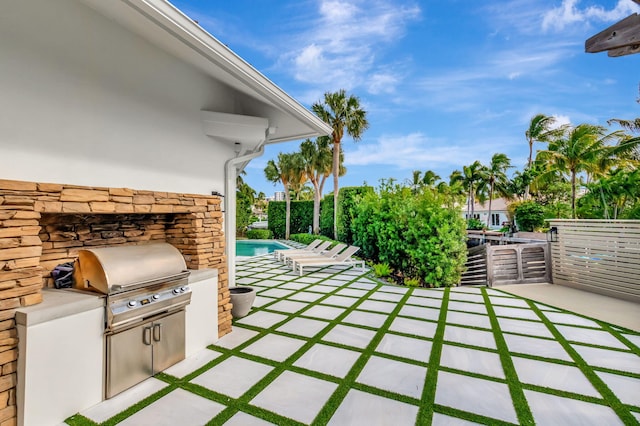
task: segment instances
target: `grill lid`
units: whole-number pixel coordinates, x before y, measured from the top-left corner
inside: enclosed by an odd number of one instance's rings
[[[111,247],[79,250],[79,256],[76,268],[76,286],[94,289],[106,294],[129,290],[185,276],[189,274],[186,270],[186,264],[182,255],[176,248],[167,243],[157,243],[144,245]]]

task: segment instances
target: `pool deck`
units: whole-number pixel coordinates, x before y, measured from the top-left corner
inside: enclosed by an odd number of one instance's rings
[[[237,261],[238,284],[254,286],[259,292],[250,315],[234,321],[233,331],[209,348],[133,388],[68,420],[69,424],[240,425],[401,425],[532,424],[593,425],[638,424],[640,420],[640,332],[561,308],[556,298],[548,303],[518,296],[516,291],[531,291],[531,297],[545,293],[550,287],[507,289],[490,288],[412,289],[382,284],[358,269],[335,267],[312,271],[300,277],[267,255]]]

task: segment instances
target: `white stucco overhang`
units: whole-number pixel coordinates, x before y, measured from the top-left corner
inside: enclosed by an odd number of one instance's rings
[[[192,65],[212,78],[223,83],[249,99],[239,106],[241,115],[265,118],[269,121],[270,134],[266,143],[274,143],[308,138],[331,133],[331,127],[325,123],[214,37],[167,1],[163,0],[79,0],[161,49]],[[238,114],[238,105],[232,105],[237,110],[221,111],[216,112]],[[242,150],[246,151],[258,148],[258,144]]]

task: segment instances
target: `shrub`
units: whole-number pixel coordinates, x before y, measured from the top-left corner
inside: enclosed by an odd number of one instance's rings
[[[384,263],[378,263],[380,264],[375,264],[372,266],[374,273],[376,276],[381,278],[390,276],[392,272],[392,270],[388,264]]]
[[[271,239],[273,238],[273,234],[270,230],[266,229],[253,229],[248,231],[247,230],[246,235],[248,239]]]
[[[405,278],[404,281],[404,285],[408,287],[419,287],[420,285],[420,280],[417,278]]]
[[[527,232],[532,232],[537,228],[541,228],[544,224],[544,211],[543,207],[534,201],[525,201],[518,204],[515,208],[515,217],[519,230]]]
[[[377,263],[386,263],[394,270],[400,271],[404,276],[415,277],[432,287],[458,285],[466,258],[465,223],[457,208],[447,207],[447,200],[441,195],[430,189],[414,195],[408,188],[383,182],[379,192],[366,194],[360,200],[352,225],[355,245],[361,247],[363,256]]]
[[[466,228],[469,230],[480,230],[485,229],[485,225],[483,222],[476,218],[470,218],[466,221],[467,223]]]
[[[291,201],[291,209],[290,234],[308,232],[313,220],[313,201]],[[284,238],[286,226],[286,202],[282,201],[273,201],[269,203],[268,229],[271,230],[275,238]]]

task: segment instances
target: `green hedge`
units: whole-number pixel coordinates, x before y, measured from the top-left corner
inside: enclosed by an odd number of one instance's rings
[[[290,234],[301,233],[308,233],[313,220],[313,201],[291,201],[291,215]],[[286,222],[286,202],[282,201],[270,201],[268,209],[269,213],[268,220],[268,228],[273,234],[275,238],[285,238]]]
[[[248,231],[247,230],[246,235],[248,239],[272,239],[273,237],[273,232],[267,229],[253,229]]]
[[[347,187],[339,189],[338,204],[338,210],[337,219],[338,223],[337,230],[337,239],[348,244],[352,244],[354,240],[352,229],[352,222],[357,213],[357,206],[360,199],[365,195],[369,193],[373,193],[373,188],[368,186],[362,186],[358,187]]]
[[[333,195],[332,193],[323,197],[320,204],[320,234],[329,238],[334,238],[333,227],[334,220],[333,213]]]
[[[305,233],[301,233],[299,234],[294,234],[290,235],[290,240],[293,241],[308,245],[309,244],[317,239],[320,239],[324,241],[332,241],[331,247],[335,246],[338,242],[330,238],[320,235],[316,235]]]

